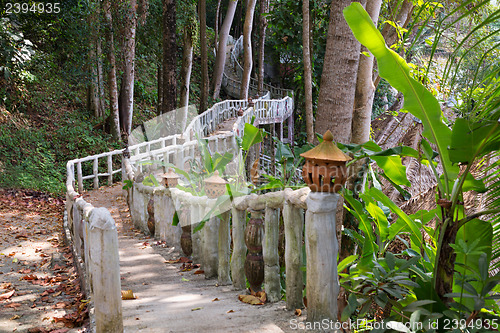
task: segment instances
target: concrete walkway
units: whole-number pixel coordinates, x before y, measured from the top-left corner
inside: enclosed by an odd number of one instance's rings
[[[116,184],[111,187],[104,187],[99,190],[85,194],[85,199],[97,207],[107,207],[118,225],[122,290],[132,290],[137,299],[122,300],[125,332],[262,332],[296,332],[297,322],[303,322],[305,318],[304,312],[299,318],[293,312],[285,310],[285,302],[255,306],[243,303],[238,300],[238,295],[246,292],[232,290],[232,286],[217,286],[217,280],[206,280],[203,274],[194,274],[197,268],[183,273],[180,268],[182,264],[167,263],[181,257],[179,250],[146,236],[133,228],[121,184]]]

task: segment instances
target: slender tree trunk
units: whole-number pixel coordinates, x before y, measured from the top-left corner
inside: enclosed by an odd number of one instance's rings
[[[109,64],[108,83],[110,106],[110,112],[112,121],[111,126],[111,132],[114,139],[117,140],[120,138],[120,122],[118,102],[118,94],[116,70],[116,62],[114,45],[112,17],[110,5],[110,0],[104,0],[103,5],[105,21],[105,36],[108,50],[107,51],[107,55]]]
[[[243,36],[244,52],[244,60],[243,73],[240,91],[240,99],[247,99],[250,82],[252,67],[252,51],[251,38],[253,22],[254,11],[255,11],[256,0],[247,0],[247,6],[245,14],[244,32]]]
[[[351,138],[351,126],[354,103],[355,91],[355,85],[359,60],[360,48],[360,43],[355,39],[344,18],[342,13],[343,9],[355,1],[347,0],[338,0],[331,3],[330,18],[324,64],[320,88],[316,121],[316,131],[322,134],[330,129],[334,136],[335,141],[345,143],[349,143]]]
[[[312,90],[312,68],[310,50],[311,50],[310,43],[310,23],[309,0],[303,0],[302,12],[303,20],[303,32],[302,36],[303,48],[302,46],[303,52],[304,78],[305,104],[305,116],[306,124],[307,142],[312,143],[314,139],[314,129],[313,124],[314,120],[313,113]]]
[[[124,54],[124,65],[123,69],[124,73],[122,79],[122,83],[120,91],[120,98],[122,102],[120,106],[120,116],[122,131],[128,134],[130,134],[132,126],[133,110],[134,84],[135,72],[135,39],[137,22],[136,11],[137,4],[136,0],[131,0],[126,4],[127,8],[125,17],[124,48],[123,46]]]
[[[192,32],[187,27],[184,32],[184,45],[182,63],[181,73],[181,77],[182,83],[181,82],[180,101],[180,108],[189,106],[189,92],[191,73],[192,69],[193,51],[193,47]]]
[[[369,140],[373,102],[375,87],[372,80],[373,74],[374,57],[371,54],[369,57],[362,55],[360,57],[357,77],[353,115],[352,128],[352,137],[351,142],[358,144],[364,143]],[[368,0],[366,5],[366,9],[376,27],[377,26],[382,0]],[[361,50],[363,52],[368,52],[367,48],[362,45]]]
[[[219,41],[217,54],[215,62],[213,78],[214,85],[213,98],[215,99],[219,97],[222,81],[225,63],[227,46],[226,48],[227,41],[237,6],[238,0],[229,0],[228,7],[225,18],[220,31]]]
[[[199,8],[200,30],[200,37],[201,65],[202,73],[201,84],[200,109],[198,110],[200,114],[204,112],[207,108],[207,104],[209,91],[208,63],[207,41],[206,30],[206,0],[199,0]]]
[[[90,34],[91,34],[89,51],[88,58],[89,56],[89,61],[88,65],[90,77],[90,83],[88,89],[88,103],[87,107],[93,114],[95,118],[101,117],[104,113],[103,109],[102,90],[102,85],[100,81],[102,70],[101,58],[102,52],[100,47],[99,34],[99,27],[94,23],[99,15],[99,4],[92,2],[91,4],[96,7],[91,8],[91,13],[88,17],[88,24],[90,27]]]
[[[269,0],[260,0],[260,31],[258,63],[258,93],[260,97],[263,93],[264,79],[264,69],[265,47],[266,29],[268,24],[267,19],[265,15],[269,12]]]
[[[162,91],[163,92],[162,105],[160,112],[165,113],[176,109],[177,105],[177,85],[176,72],[177,62],[176,27],[176,0],[163,0],[163,59],[162,82],[163,86]]]
[[[157,66],[157,114],[161,114],[162,107],[163,103],[163,63],[160,59],[159,62]]]
[[[105,101],[104,82],[104,78],[102,58],[102,48],[101,41],[98,37],[97,42],[97,63],[98,83],[99,103],[98,113],[98,117],[104,117],[105,113]]]
[[[215,20],[214,33],[215,31],[215,46],[218,50],[219,25],[220,9],[221,4],[221,0],[218,0],[217,3],[216,13]]]

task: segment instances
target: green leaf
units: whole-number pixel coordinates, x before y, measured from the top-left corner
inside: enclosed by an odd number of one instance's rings
[[[451,131],[443,121],[443,115],[437,100],[422,84],[411,77],[409,65],[396,53],[387,47],[382,36],[378,30],[374,25],[371,18],[359,3],[355,2],[344,9],[344,16],[355,36],[376,58],[378,63],[380,76],[384,78],[395,88],[403,93],[404,97],[404,108],[423,122],[423,136],[436,145],[443,167],[445,178],[450,179],[454,179],[458,174],[458,168],[452,165],[448,155],[448,147],[451,141]],[[446,193],[449,193],[449,188],[446,188]]]
[[[372,156],[371,157],[384,172],[385,175],[397,185],[405,185],[409,187],[412,185],[408,180],[406,174],[406,166],[403,166],[401,160],[399,156]]]
[[[337,267],[337,271],[340,273],[341,272],[348,266],[355,261],[358,257],[357,255],[350,255],[342,260],[338,265]]]
[[[180,220],[178,214],[177,210],[176,212],[175,210],[173,217],[172,225],[175,226],[177,226],[178,225]]]
[[[242,140],[242,149],[248,151],[250,147],[254,145],[263,141],[263,135],[261,130],[253,125],[249,123],[245,123],[244,130],[244,134]]]
[[[471,163],[474,159],[492,151],[496,151],[500,149],[500,127],[498,121],[492,122],[473,122],[466,119],[460,118],[455,121],[452,132],[451,143],[449,152],[451,161],[455,163],[461,162],[464,163]]]

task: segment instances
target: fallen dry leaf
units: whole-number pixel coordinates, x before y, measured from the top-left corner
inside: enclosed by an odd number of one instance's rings
[[[10,298],[15,292],[15,290],[13,290],[11,291],[6,293],[0,294],[0,300],[5,300]]]
[[[196,307],[198,308],[192,308],[191,311],[195,311],[203,309],[200,307]]]
[[[204,270],[198,270],[193,273],[195,274],[204,274]]]
[[[8,282],[10,283],[5,282],[0,284],[0,289],[10,289],[12,287],[12,283]]]
[[[262,300],[255,296],[251,295],[239,295],[238,298],[241,301],[248,304],[255,305],[263,305],[264,303]]]
[[[4,305],[5,308],[12,308],[16,309],[16,308],[21,306],[21,304],[19,303],[12,303]]]
[[[225,313],[234,313],[234,310],[229,310]]]
[[[220,301],[219,300],[218,298],[214,298],[212,301],[212,302],[216,301]]]
[[[124,291],[121,291],[122,300],[129,300],[136,299],[136,297],[133,293],[132,290],[128,290]]]
[[[301,316],[302,312],[301,309],[296,309],[294,314],[297,316]]]
[[[8,319],[11,320],[16,320],[22,317],[19,315],[15,315],[10,318]]]

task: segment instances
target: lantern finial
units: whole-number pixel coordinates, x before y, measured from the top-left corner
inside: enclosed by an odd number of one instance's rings
[[[324,135],[323,138],[325,141],[329,142],[333,142],[333,135],[330,130],[327,130]]]

